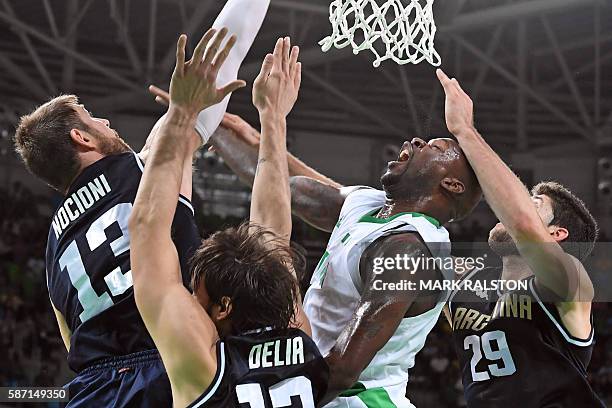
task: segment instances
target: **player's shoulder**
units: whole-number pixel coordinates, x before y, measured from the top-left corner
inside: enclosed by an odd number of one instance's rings
[[[52,218],[50,228],[50,237],[48,243],[51,248],[69,229],[82,227],[91,221],[91,217],[100,211],[107,210],[111,207],[120,203],[130,203],[134,200],[142,174],[143,164],[135,153],[130,151],[125,153],[110,155],[99,160],[84,169],[74,181],[63,199],[58,205]]]
[[[307,351],[315,351],[318,355],[318,349],[312,339],[305,332],[298,328],[290,328],[283,330],[276,330],[268,328],[247,331],[238,335],[228,336],[223,339],[222,343],[224,343],[226,348],[230,349],[235,348],[248,350],[250,355],[255,349],[255,352],[267,344],[288,341],[286,344],[287,347],[293,347],[292,342],[300,346],[301,349]]]
[[[132,180],[138,183],[142,174],[144,168],[144,164],[138,155],[132,151],[122,153],[109,155],[102,158],[85,168],[74,181],[67,195],[68,198],[72,193],[102,177],[102,182],[114,185],[123,184]]]
[[[385,192],[365,185],[357,185],[353,186],[345,186],[340,189],[340,193],[345,197],[345,203],[355,203],[375,201],[377,203],[382,201],[384,203],[386,196]]]
[[[417,231],[405,230],[407,231],[397,230],[397,232],[392,233],[381,236],[369,245],[364,252],[365,257],[369,259],[369,255],[377,256],[379,255],[390,256],[407,254],[411,256],[428,253],[427,245],[423,241],[421,237]]]
[[[367,186],[350,186],[346,187],[342,187],[340,191],[341,195],[345,198],[340,213],[340,220],[350,220],[351,222],[355,222],[363,216],[368,214],[372,211],[380,208],[384,205],[386,196],[384,192]]]
[[[263,394],[284,384],[290,383],[292,391],[302,391],[313,394],[314,400],[319,400],[326,391],[328,368],[315,343],[306,333],[299,329],[274,330],[266,328],[223,337],[217,344],[217,371],[211,385],[188,407],[219,407],[234,406],[236,397],[240,402],[259,401]],[[302,383],[296,380],[308,378],[306,389]],[[255,389],[248,385],[256,385]]]
[[[99,160],[96,164],[99,164],[99,168],[105,171],[109,171],[115,174],[127,176],[125,172],[132,173],[142,173],[144,169],[144,163],[137,153],[132,151],[121,153],[107,156]]]

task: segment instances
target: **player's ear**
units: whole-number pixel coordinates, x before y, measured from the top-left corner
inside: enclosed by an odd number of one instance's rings
[[[461,181],[456,178],[450,177],[446,177],[441,181],[440,185],[441,183],[442,188],[454,194],[461,194],[465,192],[465,185]]]
[[[569,237],[569,233],[567,229],[562,227],[555,226],[553,225],[554,226],[549,226],[549,231],[551,235],[555,241],[560,242],[565,240]]]
[[[219,311],[217,315],[217,320],[223,320],[227,318],[231,315],[232,309],[232,304],[231,299],[227,296],[223,296],[220,301],[219,306]]]
[[[87,132],[83,130],[74,128],[70,132],[70,136],[72,141],[76,147],[85,150],[95,150],[96,146],[95,142],[92,136]]]

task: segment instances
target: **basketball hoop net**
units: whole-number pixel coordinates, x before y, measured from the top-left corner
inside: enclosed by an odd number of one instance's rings
[[[390,59],[401,65],[409,63],[416,64],[424,60],[434,66],[439,66],[442,60],[434,47],[434,40],[436,29],[432,6],[434,0],[408,0],[409,4],[404,5],[402,0],[386,0],[384,4],[379,6],[376,0],[333,0],[330,6],[330,14],[329,18],[332,28],[332,34],[319,42],[325,53],[333,46],[339,49],[351,45],[355,55],[364,50],[370,50],[375,54],[376,58],[373,63],[374,67],[380,66],[381,62]],[[363,39],[360,43],[356,37]]]

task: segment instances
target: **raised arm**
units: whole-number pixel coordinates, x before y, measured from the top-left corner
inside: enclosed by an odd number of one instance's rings
[[[198,112],[220,101],[232,91],[244,85],[244,81],[235,81],[221,89],[216,88],[216,74],[235,41],[232,36],[221,52],[216,54],[227,31],[222,29],[210,43],[215,31],[209,29],[195,48],[193,58],[185,63],[185,50],[186,36],[182,35],[179,39],[177,47],[177,61],[170,87],[170,105],[166,117],[151,148],[151,153],[140,184],[130,219],[131,252],[130,256],[136,304],[148,330],[156,344],[171,382],[176,406],[185,406],[198,396],[212,381],[216,368],[214,346],[217,336],[214,324],[201,306],[182,284],[178,256],[171,238],[171,226],[181,183],[182,172],[186,161],[190,161],[193,153],[187,135],[194,126]]]
[[[436,279],[435,271],[418,270],[413,273],[407,269],[390,271],[389,275],[375,273],[374,262],[375,258],[394,259],[398,256],[422,257],[429,253],[427,249],[416,235],[408,233],[395,235],[380,239],[372,244],[362,255],[360,262],[360,269],[364,283],[364,291],[350,321],[341,333],[330,353],[325,358],[330,368],[328,391],[323,402],[328,402],[353,385],[378,352],[389,340],[395,332],[410,307],[420,294],[419,290],[391,291],[384,291],[374,282],[379,279],[388,282],[413,281],[417,283],[417,279]]]
[[[588,275],[578,260],[566,253],[554,238],[538,213],[527,189],[519,179],[486,142],[475,128],[473,122],[473,104],[470,98],[461,88],[456,79],[450,79],[439,69],[437,75],[444,88],[446,95],[446,121],[450,132],[454,134],[476,174],[488,203],[513,239],[521,255],[528,263],[535,275],[537,285],[555,294],[561,302],[569,302],[590,312],[590,302],[593,297],[593,287]],[[589,315],[584,314],[588,321]]]
[[[287,152],[287,158],[290,181],[292,213],[314,227],[323,231],[331,232],[338,218],[343,202],[347,195],[354,188],[344,188],[338,183],[330,179],[308,166],[291,154]],[[230,168],[246,185],[253,186],[258,160],[258,152],[261,135],[252,127],[240,117],[226,113],[221,125],[213,134],[210,140],[217,154],[221,156]],[[149,88],[158,103],[167,106],[169,97],[168,93],[157,87],[153,86]]]
[[[157,138],[158,133],[168,114],[164,114],[155,124],[151,130],[142,149],[138,154],[142,161],[146,163],[147,162],[151,152],[151,148]],[[193,170],[192,161],[185,161],[182,174],[180,194],[190,200],[192,199],[193,186],[192,181]],[[190,129],[187,131],[187,135],[190,145],[190,150],[194,151],[201,146],[202,140],[198,133],[194,129]],[[152,89],[157,87],[151,86]]]
[[[289,187],[286,142],[286,118],[296,101],[301,80],[301,64],[297,62],[299,50],[297,46],[291,49],[290,41],[288,37],[278,39],[273,54],[269,54],[265,57],[260,74],[255,81],[253,91],[253,102],[259,112],[262,125],[262,135],[259,150],[257,169],[253,184],[250,214],[250,222],[267,228],[279,236],[288,246],[291,234],[291,195]]]
[[[341,185],[326,178],[296,159],[292,160],[292,156],[288,154],[288,164],[290,177],[291,203],[292,213],[314,227],[330,233],[338,219],[342,205],[350,189],[342,188]],[[246,184],[252,185],[257,166],[257,149],[259,145],[259,133],[240,118],[236,117],[232,119],[235,123],[231,130],[221,127],[214,133],[211,139],[216,151],[235,174]],[[247,139],[252,132],[257,133],[256,143]],[[228,121],[224,118],[224,123]]]
[[[219,127],[211,139],[212,144],[222,157],[233,163],[233,168],[244,182],[251,185],[253,181],[255,166],[253,163],[260,142],[261,134],[254,128],[240,117],[234,114],[226,113]],[[303,176],[308,177],[338,188],[343,187],[338,183],[322,174],[306,164],[290,153],[287,153],[287,158],[290,176]],[[238,166],[233,157],[236,153],[244,158],[246,156],[252,159],[248,163]],[[235,136],[228,141],[222,140],[227,133],[233,133]],[[239,142],[242,146],[236,146]]]

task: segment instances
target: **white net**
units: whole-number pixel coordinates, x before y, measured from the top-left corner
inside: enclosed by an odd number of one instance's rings
[[[331,47],[342,48],[351,45],[355,55],[364,50],[371,50],[377,56],[373,63],[376,68],[384,61],[390,59],[401,65],[409,63],[416,64],[424,60],[435,66],[440,66],[441,58],[434,48],[434,40],[436,29],[432,6],[434,0],[386,0],[383,4],[379,5],[380,0],[333,0],[330,6],[330,15],[329,19],[332,26],[332,34],[319,42],[324,52],[328,51]]]

